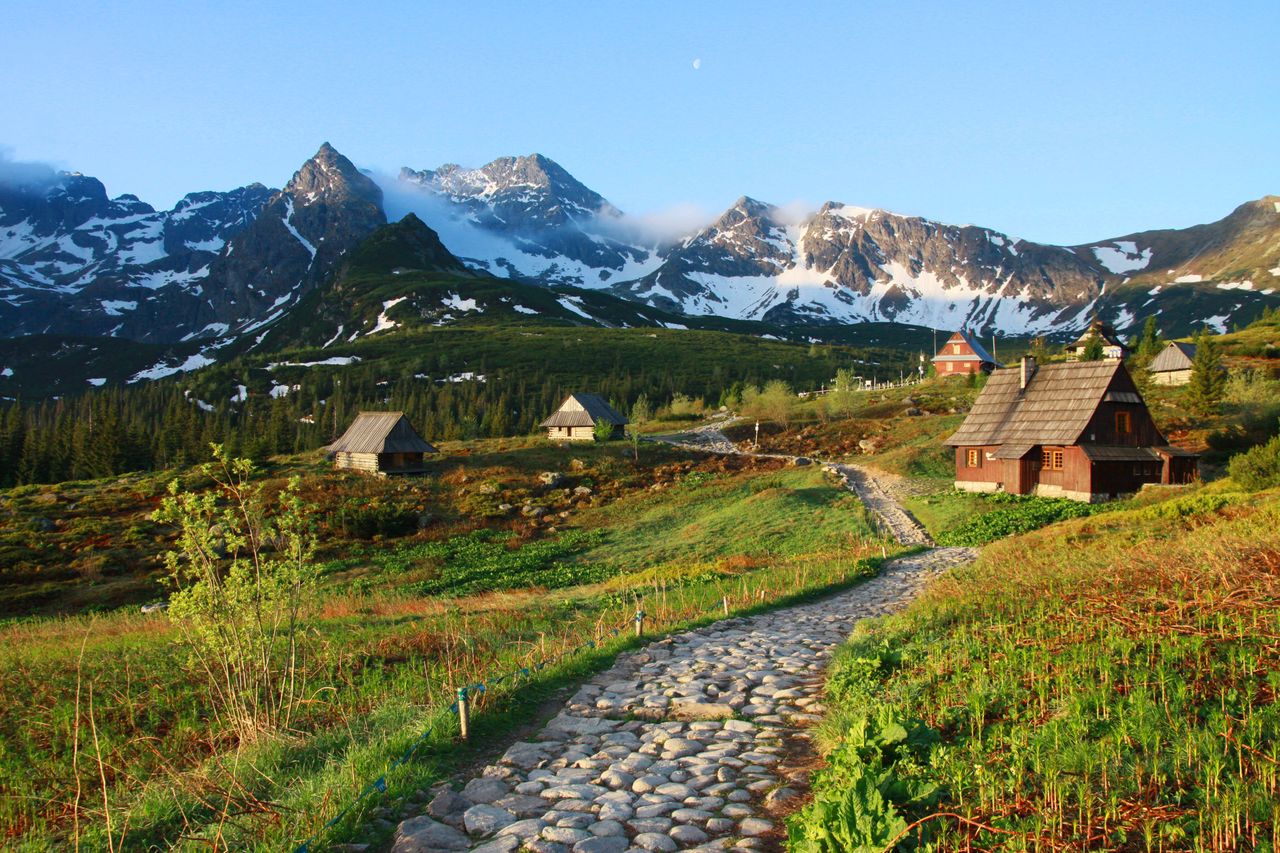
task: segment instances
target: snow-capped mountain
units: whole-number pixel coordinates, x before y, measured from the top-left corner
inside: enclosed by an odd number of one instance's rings
[[[73,173],[53,177],[51,181],[24,185],[0,185],[0,333],[9,336],[40,333],[120,336],[138,340],[162,338],[171,330],[190,325],[213,264],[229,240],[252,223],[273,191],[257,183],[225,192],[196,192],[183,197],[172,210],[158,211],[129,194],[110,199],[97,179]]]
[[[433,170],[400,169],[396,198],[407,209],[415,209],[439,231],[445,244],[472,266],[502,277],[530,278],[546,282],[594,286],[614,278],[631,278],[657,263],[656,247],[640,245],[626,238],[624,216],[599,194],[589,189],[559,165],[540,154],[500,158],[478,169],[466,169],[450,163]]]
[[[1247,203],[1219,222],[1187,229],[1143,232],[1083,246],[1061,247],[1014,239],[995,231],[829,202],[816,211],[799,217],[745,196],[712,222],[678,235],[654,233],[544,156],[503,157],[475,170],[449,164],[432,170],[402,169],[397,177],[373,179],[326,143],[278,192],[256,184],[225,192],[191,193],[169,211],[157,211],[129,194],[109,200],[100,181],[67,173],[40,183],[0,186],[0,337],[36,334],[113,336],[154,343],[204,341],[202,355],[164,366],[169,372],[212,359],[232,341],[257,341],[307,294],[332,276],[346,253],[381,226],[413,211],[470,270],[525,282],[596,289],[671,313],[806,326],[888,321],[985,332],[1071,334],[1097,313],[1125,333],[1154,313],[1167,332],[1246,321],[1280,298],[1280,197]]]
[[[343,254],[386,222],[379,186],[326,142],[315,155],[300,168],[282,190],[271,195],[252,224],[232,238],[214,264],[210,276],[219,286],[211,289],[201,311],[202,328],[193,331],[204,336],[242,335],[256,332],[283,316],[301,297],[330,276]]]
[[[799,219],[767,203],[743,197],[709,225],[676,239],[658,240],[547,157],[532,156],[497,160],[477,170],[447,165],[433,171],[404,170],[386,190],[398,210],[415,210],[469,266],[500,276],[594,288],[677,313],[796,324],[821,324],[887,321],[1011,334],[1075,333],[1098,312],[1125,331],[1151,315],[1176,306],[1179,327],[1204,323],[1221,328],[1234,316],[1256,314],[1280,284],[1280,212],[1273,197],[1248,203],[1219,223],[1166,232],[1145,232],[1085,246],[1066,247],[1034,243],[976,226],[959,226],[832,202]],[[1213,257],[1222,263],[1201,271]]]

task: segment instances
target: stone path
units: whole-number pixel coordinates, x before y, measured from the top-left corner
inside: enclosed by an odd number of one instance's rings
[[[888,562],[877,577],[820,601],[749,617],[732,618],[652,643],[635,652],[620,655],[613,666],[584,685],[532,741],[516,743],[458,792],[444,784],[416,799],[422,814],[404,820],[397,829],[392,852],[469,851],[488,853],[631,853],[685,850],[762,850],[780,847],[781,828],[771,815],[808,787],[808,768],[793,763],[808,751],[793,742],[808,740],[804,728],[821,718],[824,674],[829,657],[860,619],[891,613],[908,603],[932,577],[975,558],[975,548],[937,548]],[[905,544],[931,544],[927,535],[868,469],[846,465],[828,466],[881,520],[885,528]],[[682,444],[716,452],[739,452],[715,426],[680,436]]]
[[[864,503],[879,520],[883,528],[901,543],[911,545],[932,545],[933,541],[924,528],[911,514],[894,499],[879,475],[861,466],[846,464],[831,464],[826,467],[841,478],[847,488],[855,492]]]
[[[516,743],[458,793],[442,787],[425,807],[425,814],[404,821],[397,830],[393,853],[476,850],[488,853],[621,853],[625,851],[758,850],[775,845],[778,829],[768,813],[807,786],[807,769],[788,766],[787,738],[804,738],[803,726],[821,718],[823,675],[829,656],[860,619],[892,612],[907,603],[932,576],[974,558],[974,549],[942,548],[892,561],[877,577],[825,600],[750,617],[729,619],[656,642],[619,658],[613,667],[587,682],[532,741]]]

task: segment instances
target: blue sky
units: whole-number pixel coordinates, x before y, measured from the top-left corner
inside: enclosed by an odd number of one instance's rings
[[[0,143],[9,159],[45,161],[100,177],[111,194],[131,192],[160,207],[196,189],[225,189],[257,180],[278,187],[326,139],[362,167],[480,165],[497,156],[541,151],[627,212],[650,213],[683,204],[716,213],[744,194],[776,203],[837,201],[992,227],[1029,239],[1072,244],[1154,227],[1179,227],[1220,218],[1241,202],[1280,190],[1280,2],[1201,3],[633,3],[27,3],[10,1],[0,33]]]

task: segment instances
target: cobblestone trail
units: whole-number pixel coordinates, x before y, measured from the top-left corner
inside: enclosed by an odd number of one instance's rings
[[[458,793],[444,786],[416,799],[422,813],[399,824],[393,853],[476,850],[488,853],[621,853],[625,851],[758,850],[776,847],[779,827],[770,814],[807,785],[807,769],[789,766],[786,739],[807,738],[802,727],[821,717],[823,674],[830,656],[860,619],[890,613],[907,603],[932,576],[975,557],[973,549],[945,548],[893,560],[876,577],[827,599],[755,616],[730,619],[665,639],[619,657],[612,668],[586,683],[532,741],[516,743]]]
[[[826,467],[842,479],[846,487],[855,492],[867,507],[879,520],[884,529],[901,543],[908,545],[933,545],[932,539],[915,518],[892,497],[878,475],[863,467],[854,465],[831,464]]]

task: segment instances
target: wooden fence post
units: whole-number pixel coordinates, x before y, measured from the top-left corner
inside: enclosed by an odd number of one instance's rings
[[[469,738],[469,708],[468,691],[466,687],[460,687],[457,691],[457,705],[461,739],[466,742]]]

